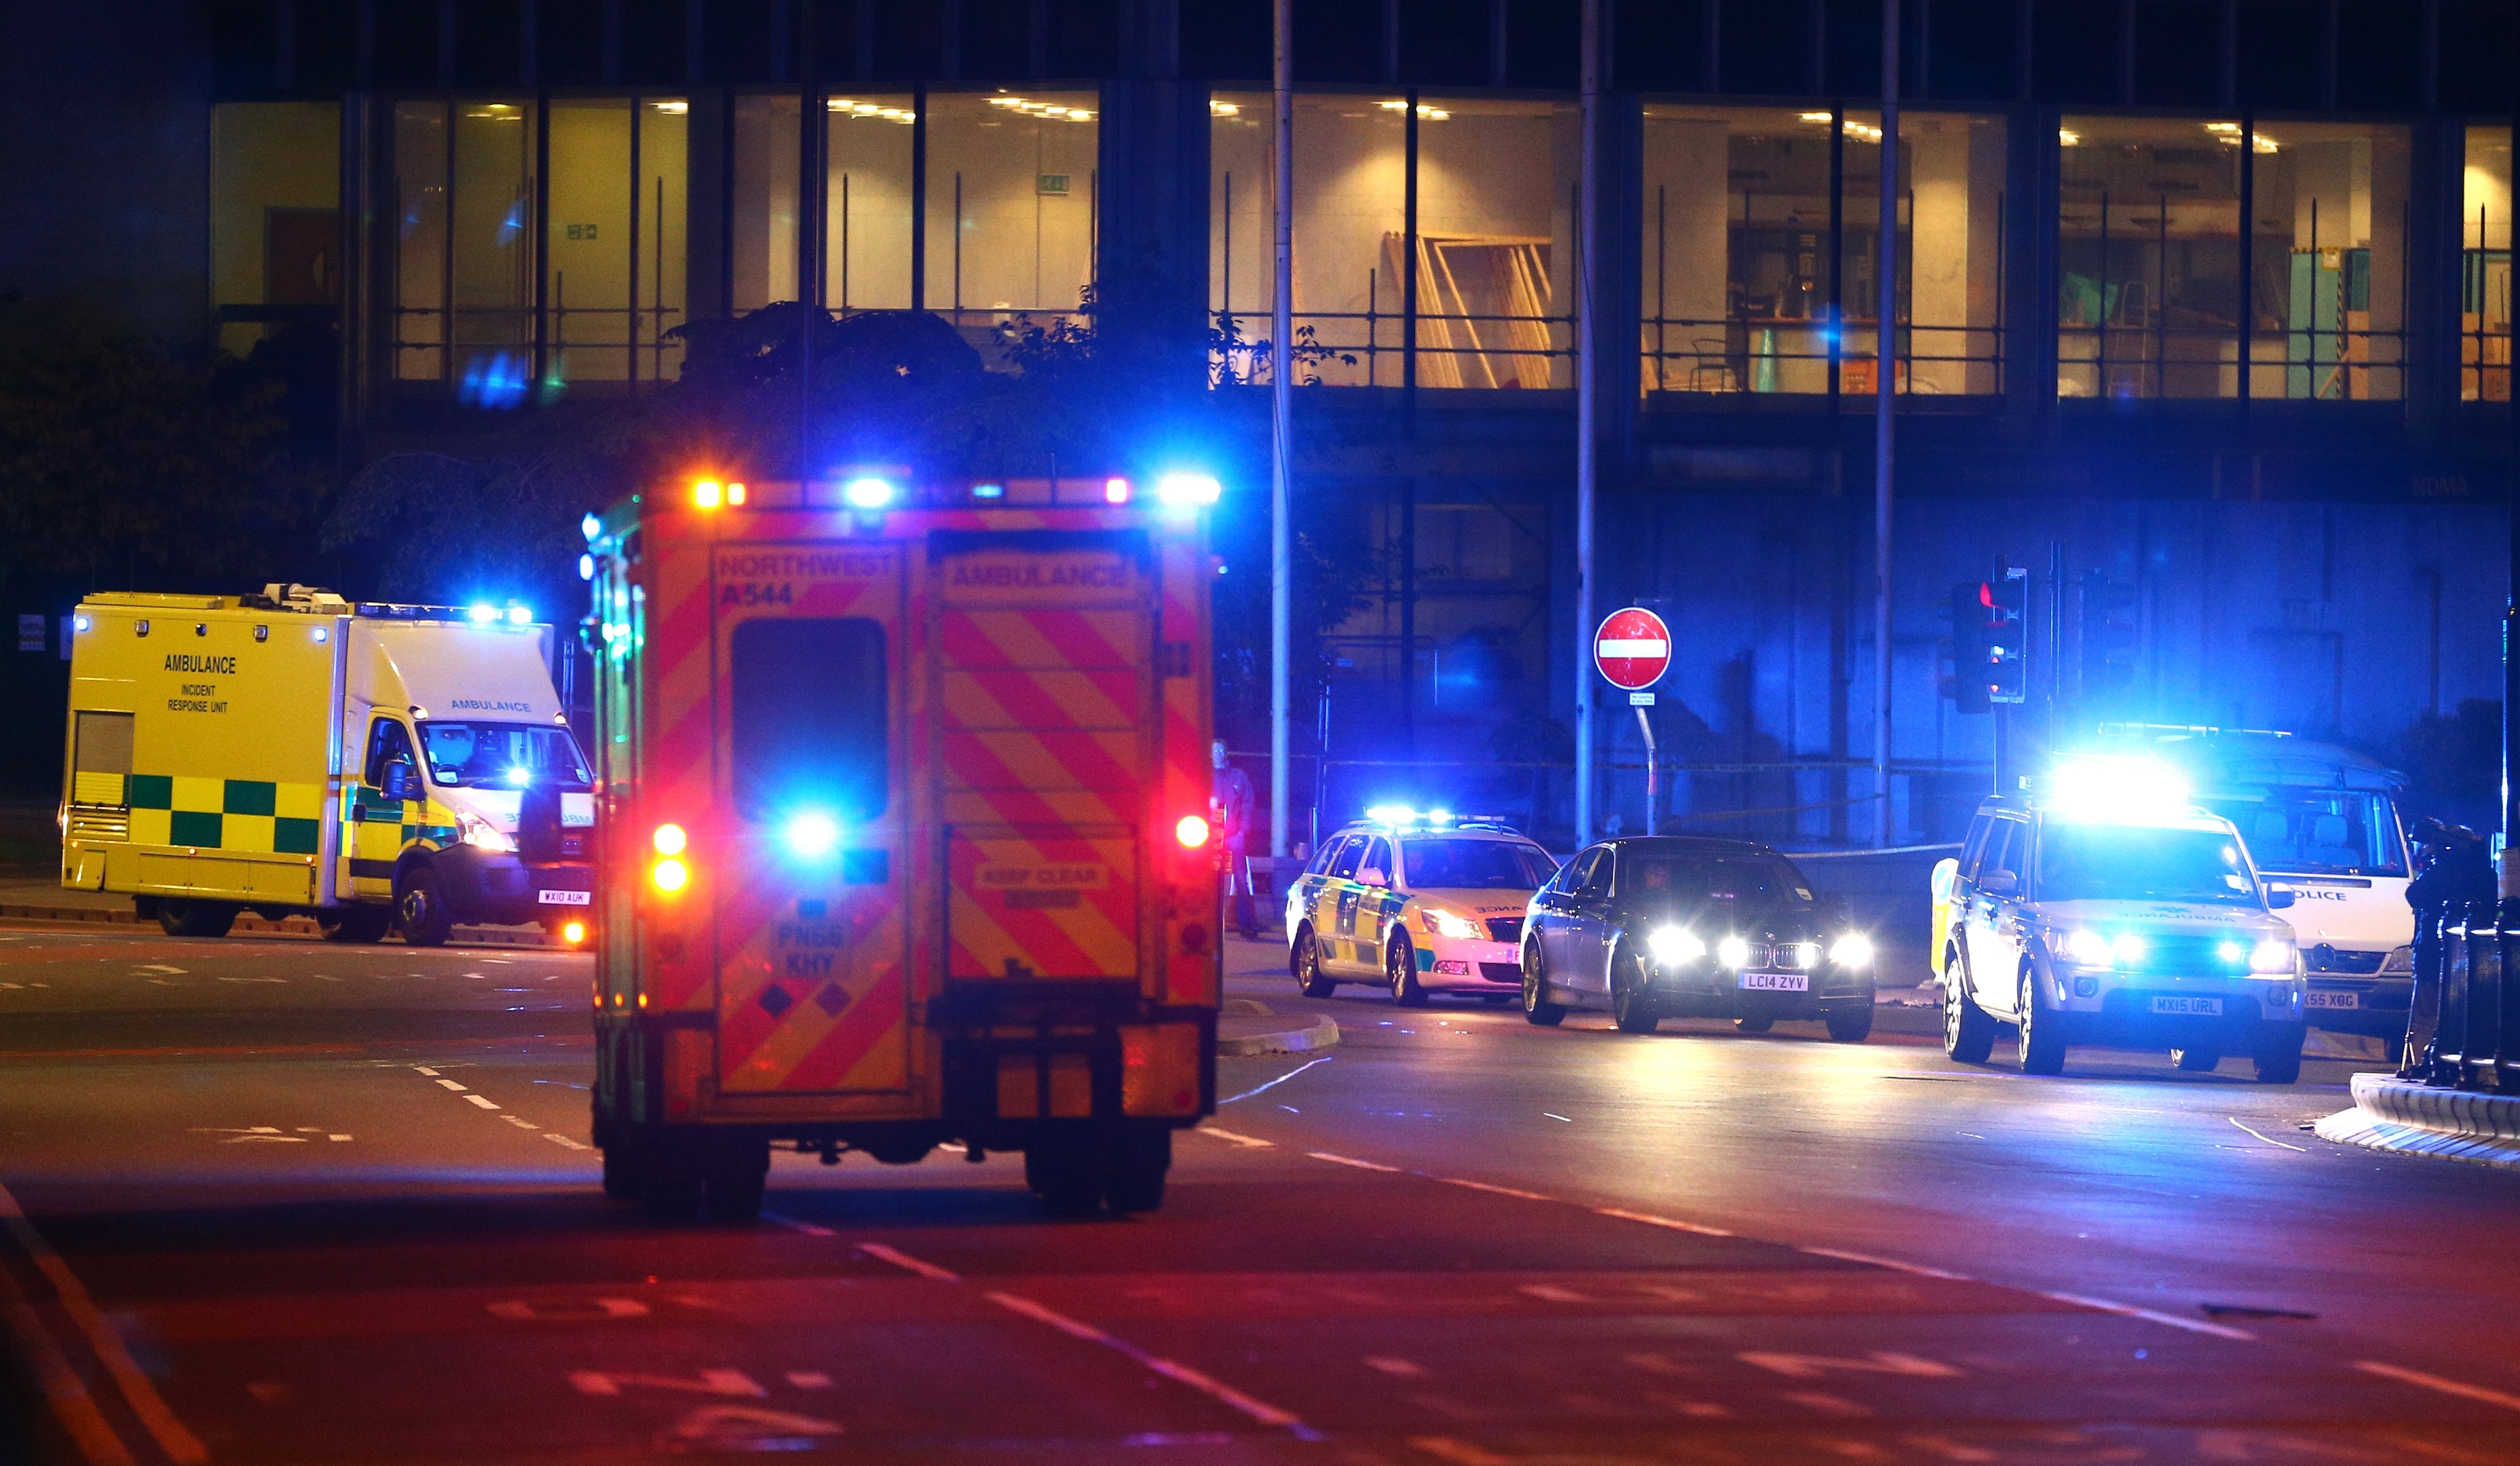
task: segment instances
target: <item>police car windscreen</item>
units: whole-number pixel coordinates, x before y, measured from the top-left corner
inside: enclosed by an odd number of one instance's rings
[[[2049,823],[2041,836],[2037,868],[2037,895],[2041,901],[2169,901],[2256,905],[2258,899],[2235,842],[2223,832],[2098,823],[2083,824]]]
[[[731,707],[734,797],[741,817],[768,821],[811,812],[844,820],[869,818],[883,811],[888,797],[887,669],[883,627],[870,618],[779,618],[748,619],[733,632]]]
[[[1815,898],[1801,873],[1789,863],[1774,857],[1686,858],[1622,855],[1617,879],[1621,895],[1650,905],[1696,905],[1717,902],[1742,907],[1809,906]]]
[[[1556,864],[1538,848],[1505,840],[1445,838],[1416,838],[1402,841],[1406,879],[1414,887],[1436,889],[1511,889],[1530,892],[1550,880]]]
[[[571,734],[563,728],[525,724],[429,721],[419,726],[431,782],[438,787],[506,788],[545,787],[581,791],[591,787],[587,772]]]
[[[2404,877],[2407,870],[2392,801],[2387,794],[2355,790],[2270,788],[2263,799],[2214,799],[2205,803],[2240,830],[2251,857],[2261,869],[2274,872]]]

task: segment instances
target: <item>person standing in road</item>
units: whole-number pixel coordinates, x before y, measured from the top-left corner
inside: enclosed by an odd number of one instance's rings
[[[1257,937],[1252,884],[1246,846],[1254,800],[1253,782],[1245,773],[1230,764],[1223,740],[1212,743],[1212,803],[1222,828],[1223,852],[1228,892],[1233,898],[1235,926],[1244,940]]]

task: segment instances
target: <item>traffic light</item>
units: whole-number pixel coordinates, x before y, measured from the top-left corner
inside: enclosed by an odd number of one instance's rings
[[[1989,625],[1987,654],[1989,700],[1996,703],[2020,704],[2026,702],[2029,652],[2026,614],[2028,579],[2025,568],[2004,566],[2000,577],[1986,584],[1985,608]]]
[[[1990,616],[1991,589],[1987,582],[1974,581],[1958,584],[1952,588],[1949,614],[1953,627],[1952,639],[1953,674],[1943,684],[1944,695],[1953,697],[1960,714],[1982,714],[1990,711],[1990,638],[1993,629]]]
[[[2094,568],[2082,575],[2079,646],[2082,694],[2087,702],[2098,701],[2132,685],[2134,678],[2136,586],[2113,581],[2107,574]]]

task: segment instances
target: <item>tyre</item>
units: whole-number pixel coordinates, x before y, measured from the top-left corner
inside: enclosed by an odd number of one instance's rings
[[[1961,1064],[1981,1064],[1990,1057],[1996,1037],[1996,1023],[1966,993],[1962,964],[1955,953],[1944,973],[1944,1038],[1947,1056]]]
[[[686,1158],[659,1155],[640,1167],[637,1181],[643,1207],[652,1220],[664,1222],[685,1222],[698,1218],[705,1199],[704,1175]]]
[[[425,863],[411,866],[397,884],[395,915],[407,946],[435,947],[445,944],[453,923],[442,883],[433,868]]]
[[[1309,998],[1328,998],[1338,985],[1323,973],[1319,944],[1312,929],[1307,925],[1298,931],[1290,952],[1290,969],[1300,993]]]
[[[2025,967],[2021,975],[2017,1014],[2017,1059],[2024,1074],[2050,1076],[2062,1073],[2068,1048],[2053,1010],[2048,1007],[2040,993],[2034,968]]]
[[[1387,984],[1395,1004],[1401,1007],[1414,1008],[1426,1006],[1430,996],[1418,980],[1413,946],[1404,934],[1395,938],[1387,950],[1384,966]]]
[[[1056,1219],[1072,1220],[1090,1217],[1100,1208],[1104,1179],[1088,1152],[1081,1146],[1069,1140],[1044,1140],[1024,1150],[1026,1186],[1040,1199],[1046,1212]]]
[[[2173,1062],[2181,1071],[2199,1073],[2213,1073],[2219,1065],[2222,1055],[2217,1051],[2195,1048],[2172,1048],[2169,1053]]]
[[[1772,1030],[1775,1019],[1769,1016],[1747,1016],[1734,1019],[1734,1026],[1737,1032],[1754,1035],[1767,1033]]]
[[[1171,1157],[1172,1132],[1167,1128],[1133,1132],[1103,1188],[1103,1201],[1114,1214],[1145,1213],[1161,1208]]]
[[[372,944],[382,941],[391,927],[393,912],[388,909],[372,906],[353,906],[319,912],[317,919],[324,941],[341,944]]]
[[[2306,1037],[2306,1026],[2295,1024],[2279,1026],[2252,1056],[2257,1082],[2274,1085],[2293,1085],[2299,1080],[2302,1062],[2301,1048]]]
[[[1619,1032],[1632,1035],[1649,1035],[1657,1030],[1660,1019],[1654,1007],[1645,973],[1632,955],[1622,952],[1614,958],[1611,1000],[1613,1021]]]
[[[238,907],[222,903],[187,900],[181,901],[165,900],[158,904],[158,918],[162,930],[170,936],[198,938],[222,938],[229,934],[239,913]]]
[[[1556,1026],[1562,1022],[1567,1009],[1549,999],[1545,960],[1537,942],[1525,946],[1522,964],[1522,1009],[1528,1023],[1537,1026]]]
[[[1874,1016],[1872,1005],[1868,1002],[1862,1007],[1836,1010],[1823,1015],[1829,1041],[1842,1044],[1859,1044],[1868,1041],[1872,1030]]]
[[[617,1141],[603,1150],[603,1190],[607,1198],[617,1201],[637,1201],[643,1198],[641,1174],[631,1145],[625,1141]]]
[[[764,1202],[770,1149],[766,1140],[733,1141],[711,1153],[703,1177],[705,1209],[710,1220],[725,1222],[757,1222]]]

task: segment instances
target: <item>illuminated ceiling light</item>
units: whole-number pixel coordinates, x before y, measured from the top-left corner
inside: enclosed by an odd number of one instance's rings
[[[2232,122],[2209,122],[2204,124],[2206,130],[2218,133],[2235,135],[2241,131],[2239,124]]]
[[[1826,111],[1805,111],[1800,114],[1800,119],[1806,122],[1825,124],[1833,119],[1833,113]]]
[[[689,102],[684,100],[668,100],[655,102],[652,106],[657,112],[670,114],[688,114],[690,108]]]
[[[1405,100],[1382,101],[1379,106],[1382,110],[1396,111],[1405,111],[1409,106]]]
[[[2262,134],[2252,134],[2253,151],[2260,154],[2273,155],[2279,151],[2279,145],[2273,140]]]
[[[2079,146],[2082,140],[2080,134],[2070,130],[2060,129],[2058,134],[2060,145],[2067,147]]]
[[[1239,105],[1211,100],[1210,109],[1211,116],[1235,116],[1239,114],[1240,110]]]

